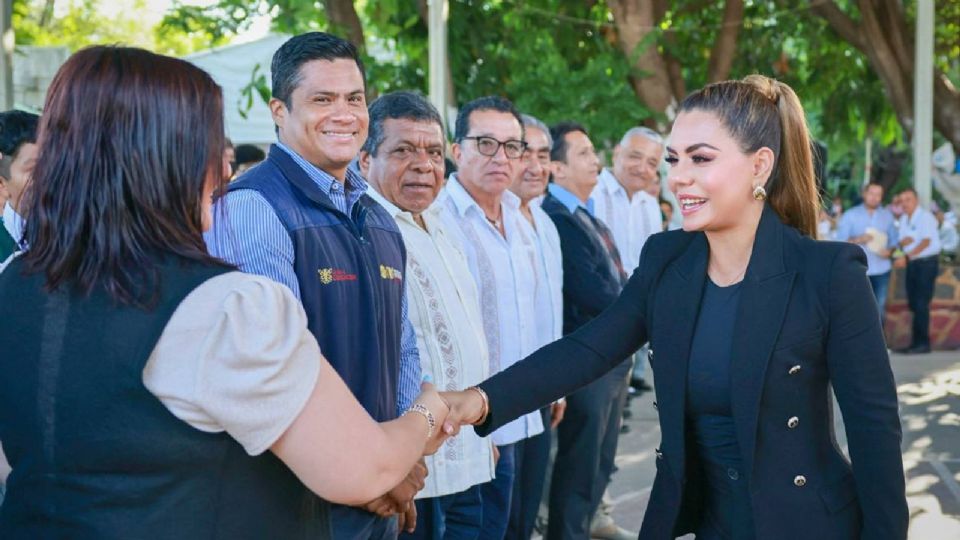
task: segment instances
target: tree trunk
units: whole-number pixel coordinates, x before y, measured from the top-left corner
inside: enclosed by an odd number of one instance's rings
[[[743,25],[744,11],[744,5],[743,0],[726,0],[724,8],[723,21],[712,50],[708,67],[707,78],[708,82],[715,82],[728,79],[736,53],[737,39],[740,29]]]
[[[857,0],[861,20],[855,20],[845,13],[831,0],[822,1],[808,0],[812,12],[825,19],[837,34],[864,54],[882,81],[889,100],[904,131],[912,137],[914,125],[913,92],[914,60],[914,40],[906,24],[902,4],[885,0]],[[934,100],[934,116],[936,129],[944,135],[956,149],[960,149],[960,93],[938,69],[935,73]]]
[[[934,91],[934,124],[936,128],[953,146],[956,153],[960,156],[960,92],[954,87],[945,74],[939,72],[935,74]]]
[[[677,103],[667,73],[667,66],[650,34],[655,31],[656,25],[655,12],[653,2],[649,0],[608,0],[608,4],[613,16],[620,47],[634,69],[634,74],[631,78],[631,83],[639,99],[660,118],[656,118],[659,129],[663,129],[662,120],[672,120]]]
[[[38,25],[42,28],[47,28],[51,23],[53,18],[55,6],[55,0],[45,0]]]
[[[331,26],[338,31],[343,32],[345,38],[357,47],[361,52],[365,51],[365,39],[362,24],[356,11],[352,0],[324,0],[323,3],[325,12]]]
[[[668,51],[675,42],[675,36],[668,31],[663,37],[666,50],[661,54],[653,35],[669,8],[668,0],[608,0],[608,5],[613,16],[619,46],[634,68],[634,73],[630,78],[630,82],[641,101],[657,115],[656,127],[663,129],[662,119],[672,120],[678,103],[685,97],[687,92],[680,61]],[[711,82],[728,78],[736,53],[737,40],[744,16],[744,0],[726,0],[724,7],[723,24],[712,47],[707,76]],[[682,12],[695,16],[696,10],[706,8],[709,2],[689,4]]]

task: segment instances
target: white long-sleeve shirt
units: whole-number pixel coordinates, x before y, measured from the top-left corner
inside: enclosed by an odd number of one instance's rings
[[[538,305],[537,301],[538,267],[541,263],[535,237],[529,233],[529,224],[524,225],[519,208],[519,197],[508,191],[503,193],[501,207],[505,237],[488,222],[482,210],[453,174],[435,204],[441,207],[443,224],[449,232],[458,232],[458,240],[464,248],[470,271],[478,287],[484,331],[489,353],[490,375],[502,371],[536,350],[540,344],[536,325]],[[493,442],[499,446],[510,444],[541,433],[544,428],[539,411],[534,411],[503,426],[491,435]]]
[[[608,169],[602,169],[598,182],[591,194],[594,204],[594,215],[603,222],[612,232],[624,269],[629,275],[639,264],[640,253],[645,242],[653,234],[662,231],[662,222],[659,202],[651,195],[642,190],[630,197],[625,189]]]

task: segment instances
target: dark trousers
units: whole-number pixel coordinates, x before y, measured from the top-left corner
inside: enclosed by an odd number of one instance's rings
[[[514,445],[515,467],[514,487],[506,539],[510,540],[530,540],[542,499],[549,461],[549,457],[552,440],[552,433],[550,427],[551,416],[550,407],[546,407],[540,410],[545,430],[542,434],[520,441]]]
[[[444,496],[415,500],[418,514],[415,533],[402,532],[399,537],[402,540],[478,540],[482,525],[482,507],[480,485],[475,485],[462,492]]]
[[[608,374],[567,397],[566,415],[557,430],[558,448],[551,483],[547,540],[585,540],[589,538],[590,523],[612,475],[627,385],[626,378],[632,363],[627,360]]]
[[[929,336],[930,306],[934,293],[934,287],[939,268],[937,255],[909,261],[907,265],[905,284],[909,308],[913,314],[911,346],[930,346]]]
[[[332,536],[333,540],[396,540],[398,533],[397,521],[396,517],[383,518],[362,509],[340,505],[331,505],[331,514]]]
[[[496,466],[494,479],[480,486],[482,506],[482,526],[480,540],[503,540],[506,533],[511,504],[513,488],[515,463],[514,456],[514,443],[497,447],[499,454],[499,459]]]

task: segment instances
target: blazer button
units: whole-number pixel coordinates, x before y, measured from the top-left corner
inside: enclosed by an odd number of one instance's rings
[[[807,480],[806,480],[805,476],[801,475],[797,475],[794,479],[794,485],[798,487],[802,487],[806,485]]]
[[[658,410],[658,405],[657,401],[654,401],[652,405],[655,410]]]
[[[794,365],[788,370],[788,374],[792,376],[793,375],[795,375],[801,371],[801,366],[799,365]]]
[[[799,423],[799,418],[795,416],[792,417],[787,420],[787,424],[788,428],[793,429],[797,427]]]

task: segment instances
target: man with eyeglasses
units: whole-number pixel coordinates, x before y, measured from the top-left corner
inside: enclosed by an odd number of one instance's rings
[[[552,127],[551,165],[554,179],[541,206],[551,218],[559,233],[563,265],[564,334],[569,334],[598,315],[617,299],[627,278],[612,232],[594,215],[594,201],[591,195],[598,181],[599,161],[585,128],[573,122],[563,122]],[[549,498],[548,540],[586,539],[591,537],[590,523],[612,475],[631,360],[625,358],[621,365],[603,377],[568,396],[566,414],[557,431],[557,451]],[[608,537],[621,538],[625,532],[614,527]]]
[[[451,176],[441,196],[442,217],[449,231],[458,235],[479,293],[482,321],[489,357],[489,371],[491,375],[509,367],[542,345],[538,339],[536,322],[539,309],[549,309],[548,295],[538,294],[537,281],[541,271],[536,239],[520,212],[520,199],[507,189],[522,171],[525,145],[522,119],[512,103],[499,97],[485,97],[466,103],[457,115],[452,153],[459,171]],[[505,425],[491,435],[499,454],[495,479],[481,486],[483,524],[480,533],[480,539],[503,540],[506,531],[514,480],[514,443],[539,434],[545,429],[538,410]]]

